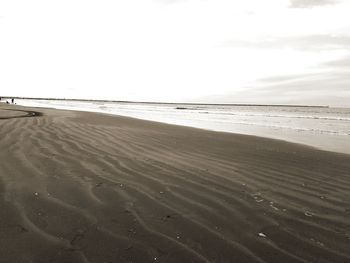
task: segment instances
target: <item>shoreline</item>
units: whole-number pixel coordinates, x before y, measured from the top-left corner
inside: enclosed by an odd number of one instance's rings
[[[310,127],[307,124],[301,125],[299,129],[293,129],[283,126],[288,125],[288,118],[294,118],[287,115],[284,125],[275,127],[273,122],[266,126],[262,123],[258,124],[240,123],[240,120],[231,119],[227,125],[226,121],[222,123],[218,120],[212,117],[208,117],[203,119],[200,115],[196,114],[194,120],[189,117],[181,117],[181,110],[185,111],[185,115],[193,109],[179,109],[176,107],[174,112],[169,109],[163,109],[155,110],[151,115],[147,113],[148,109],[140,109],[136,107],[136,110],[120,108],[111,106],[102,109],[95,105],[82,105],[48,104],[38,105],[31,103],[23,106],[36,107],[40,108],[47,107],[58,109],[91,112],[95,112],[109,114],[116,116],[124,116],[139,119],[187,127],[191,127],[218,132],[226,132],[234,134],[243,134],[280,140],[314,147],[322,150],[350,154],[350,141],[346,139],[350,134],[334,134],[333,130],[329,128],[332,123],[329,123],[326,129],[330,129],[331,131],[318,130],[318,126]],[[294,122],[297,127],[301,123]],[[81,103],[90,103],[87,101],[81,101]],[[172,117],[162,117],[168,114]],[[199,117],[199,121],[195,120]],[[287,108],[290,106],[284,106]]]
[[[7,99],[11,99],[32,100],[66,101],[70,101],[93,102],[101,102],[114,103],[137,104],[148,104],[171,105],[191,105],[214,106],[253,106],[262,107],[266,106],[277,107],[294,107],[317,108],[330,108],[330,105],[309,105],[287,104],[258,104],[236,103],[216,103],[182,102],[167,102],[145,101],[135,101],[115,100],[111,100],[95,99],[97,100],[89,99],[75,99],[63,98],[65,99],[59,98],[41,98],[19,97],[10,97],[6,96],[1,98]]]
[[[40,108],[0,105],[0,136],[0,205],[2,212],[0,219],[0,261],[8,262],[171,262],[350,262],[350,224],[348,220],[350,213],[350,155],[319,150],[308,146],[262,137],[205,130],[107,114]],[[43,115],[21,118],[3,109],[33,111]],[[5,119],[7,113],[18,118]]]

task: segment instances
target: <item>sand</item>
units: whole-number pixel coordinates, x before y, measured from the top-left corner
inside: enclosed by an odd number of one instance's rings
[[[322,151],[305,146],[274,140],[250,136],[215,132],[108,115],[48,109],[37,109],[3,105],[0,108],[0,263],[31,262],[92,262],[265,262],[350,262],[350,155]]]

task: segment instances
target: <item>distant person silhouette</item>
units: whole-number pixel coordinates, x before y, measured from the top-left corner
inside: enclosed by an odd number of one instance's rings
[[[14,98],[12,98],[11,101],[12,104],[14,104]]]

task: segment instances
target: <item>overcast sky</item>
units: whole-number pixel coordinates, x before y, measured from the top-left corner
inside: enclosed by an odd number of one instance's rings
[[[150,101],[176,101],[220,103],[231,103],[324,104],[336,106],[350,106],[350,0],[341,1],[323,0],[158,0],[64,0],[57,1],[42,0],[0,0],[0,95],[5,96],[55,97]]]

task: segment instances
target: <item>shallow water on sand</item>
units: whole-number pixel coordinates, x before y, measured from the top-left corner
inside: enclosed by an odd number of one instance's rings
[[[253,106],[221,105],[177,104],[135,103],[80,101],[40,100],[17,100],[18,105],[41,107],[98,112],[120,115],[167,123],[226,132],[248,134],[284,140],[304,144],[326,150],[346,153],[350,154],[350,109],[344,108],[304,107],[282,106]]]

